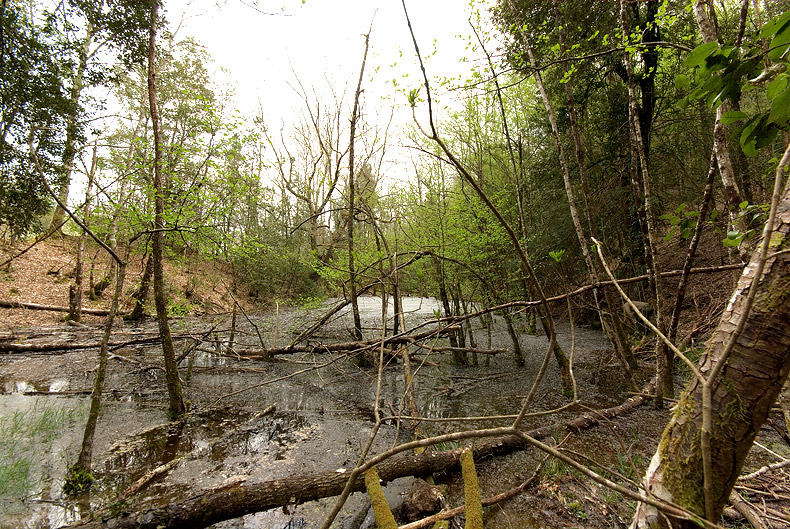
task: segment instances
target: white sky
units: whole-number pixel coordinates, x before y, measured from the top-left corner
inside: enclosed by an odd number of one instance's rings
[[[238,106],[244,116],[256,113],[260,102],[268,128],[278,130],[284,124],[288,126],[303,109],[292,87],[297,75],[307,90],[315,89],[319,97],[329,93],[327,79],[340,94],[347,83],[351,97],[356,86],[364,45],[363,36],[373,24],[365,78],[363,82],[365,111],[368,119],[378,113],[388,118],[393,101],[401,106],[394,119],[394,126],[411,122],[411,112],[406,109],[406,96],[394,90],[393,78],[406,90],[422,86],[422,80],[400,0],[305,0],[238,0],[163,0],[172,29],[183,19],[176,38],[192,36],[205,46],[218,67],[227,69],[230,82],[235,83]],[[429,77],[468,76],[471,64],[461,60],[472,52],[465,50],[466,41],[472,33],[468,20],[471,10],[468,2],[444,0],[407,0],[406,4],[423,57],[436,53],[426,61]],[[432,95],[450,103],[452,96],[442,98],[443,90],[432,79]],[[402,151],[391,155],[401,159],[409,157]]]

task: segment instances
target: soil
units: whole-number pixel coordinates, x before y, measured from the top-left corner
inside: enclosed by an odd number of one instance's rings
[[[204,489],[235,481],[255,482],[315,471],[351,469],[371,430],[376,380],[376,369],[360,369],[346,358],[315,354],[286,355],[273,362],[253,361],[234,354],[230,341],[232,298],[224,286],[232,284],[230,269],[218,262],[185,261],[168,265],[171,295],[191,313],[172,320],[178,354],[189,352],[179,367],[191,411],[183,421],[168,423],[160,347],[132,340],[157,334],[154,320],[136,324],[118,320],[113,340],[129,343],[113,347],[94,452],[95,484],[89,497],[66,498],[61,490],[67,465],[76,459],[97,361],[97,349],[0,355],[0,426],[13,424],[13,417],[37,417],[49,412],[61,412],[63,419],[48,435],[31,434],[17,455],[28,456],[31,466],[25,488],[0,496],[0,527],[55,528],[78,520],[89,511],[135,510],[182,499]],[[482,497],[492,496],[519,485],[544,464],[534,484],[513,499],[485,510],[486,528],[626,527],[634,508],[631,501],[581,478],[579,474],[531,449],[477,463]],[[521,333],[519,338],[528,365],[516,369],[511,355],[497,355],[475,367],[457,367],[442,355],[415,356],[416,396],[424,418],[514,414],[528,392],[547,347],[545,336]],[[638,480],[646,468],[670,412],[644,406],[629,415],[567,438],[563,428],[557,428],[554,443],[585,457],[594,468],[616,471],[625,479]],[[32,249],[1,273],[0,298],[45,304],[66,305],[73,259],[68,241],[54,241]],[[629,398],[613,354],[598,330],[574,327],[559,323],[560,342],[567,354],[572,352],[582,406],[602,409]],[[282,345],[317,318],[333,300],[320,305],[259,310],[245,305],[250,320],[239,315],[233,332],[235,349]],[[40,340],[45,337],[71,342],[97,342],[102,319],[88,316],[79,328],[62,323],[64,313],[0,308],[4,339]],[[335,500],[331,499],[264,512],[217,524],[219,528],[318,527]],[[403,406],[403,371],[394,361],[385,368],[382,383],[382,413],[389,413]],[[345,528],[372,527],[367,496],[354,493],[334,525]],[[537,410],[557,408],[569,401],[558,392],[560,376],[552,362],[533,406]],[[409,327],[431,319],[438,304],[433,299],[407,298],[404,302]],[[311,342],[348,341],[351,322],[345,311],[313,337]],[[378,298],[366,297],[360,300],[364,328],[370,337],[379,335],[381,306]],[[457,472],[435,477],[451,507],[463,504],[463,486]],[[780,472],[770,476],[770,506],[788,514],[787,481]],[[424,435],[492,425],[493,421],[422,423]],[[119,503],[118,498],[127,487],[154,468],[171,462],[171,469]],[[378,434],[372,450],[381,451],[412,434],[388,425]],[[790,449],[768,426],[759,435],[762,445],[788,458]],[[579,407],[550,416],[527,419],[528,428],[564,422],[584,410]],[[392,508],[411,490],[412,478],[402,478],[385,487]],[[496,317],[491,333],[491,349],[511,346],[503,319]],[[753,450],[748,470],[777,460],[764,451]],[[476,321],[473,325],[478,344],[487,349],[489,330]],[[652,375],[651,358],[641,358],[640,383]],[[87,301],[88,307],[106,307],[107,300]],[[129,276],[140,277],[139,259]],[[95,269],[104,271],[108,263],[101,261]],[[241,290],[236,299],[247,300]]]

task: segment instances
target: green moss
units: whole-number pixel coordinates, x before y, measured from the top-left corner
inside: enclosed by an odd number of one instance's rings
[[[94,480],[94,477],[91,473],[80,467],[74,466],[70,466],[63,487],[63,491],[66,495],[71,496],[78,495],[87,492],[90,488]]]
[[[734,422],[742,422],[747,420],[749,415],[743,404],[741,397],[728,380],[724,379],[723,383],[727,390],[730,398],[721,408],[719,412],[719,420],[721,424],[726,424]]]
[[[579,501],[574,501],[570,503],[569,502],[568,507],[569,511],[578,519],[581,521],[587,521],[588,516],[584,508],[584,504]]]
[[[387,502],[382,488],[380,484],[380,480],[375,467],[373,467],[366,471],[364,475],[366,488],[371,500],[372,505],[377,526],[380,529],[397,529],[397,524]]]
[[[461,455],[460,459],[464,484],[464,489],[466,509],[466,518],[465,529],[483,529],[482,512],[482,507],[480,493],[472,450],[465,450]]]
[[[704,498],[702,461],[700,447],[700,431],[693,427],[692,419],[695,409],[693,396],[687,392],[681,396],[677,408],[659,444],[659,452],[661,457],[663,469],[663,483],[671,493],[674,502],[696,513],[704,513]],[[673,435],[668,435],[671,429]]]

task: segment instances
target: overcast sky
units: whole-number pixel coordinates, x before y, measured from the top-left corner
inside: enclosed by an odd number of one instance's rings
[[[260,102],[268,127],[279,129],[281,123],[289,124],[295,114],[301,112],[299,100],[291,87],[298,77],[304,86],[320,95],[329,93],[328,82],[340,93],[347,82],[349,94],[353,94],[359,73],[364,44],[363,36],[373,24],[364,82],[364,102],[368,118],[377,113],[389,116],[392,103],[405,104],[405,96],[396,92],[392,82],[394,78],[402,88],[418,88],[422,83],[411,40],[400,0],[300,0],[165,0],[164,4],[172,30],[182,21],[176,38],[193,36],[207,48],[217,66],[227,69],[229,81],[235,83],[239,109],[244,113],[255,113]],[[406,3],[423,57],[433,54],[426,63],[430,76],[466,76],[472,66],[462,59],[470,53],[464,49],[471,31],[468,21],[471,9],[467,1],[433,0],[407,0]],[[396,113],[396,124],[411,122],[410,113],[402,109]],[[444,103],[455,97],[445,93],[435,84],[432,88]]]

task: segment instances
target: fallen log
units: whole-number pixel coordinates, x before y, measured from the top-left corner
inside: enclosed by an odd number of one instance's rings
[[[300,345],[290,345],[285,347],[268,349],[254,348],[239,349],[235,351],[239,356],[246,357],[250,356],[254,357],[267,355],[270,357],[280,355],[299,353],[317,353],[354,351],[379,346],[383,343],[380,338],[360,341],[331,343],[327,344],[319,343]],[[401,334],[388,337],[384,339],[384,346],[406,343],[412,343],[432,337],[441,336],[450,332],[460,331],[461,327],[457,325],[451,325],[437,329],[432,329],[414,334]]]
[[[97,348],[102,345],[98,342],[79,343],[69,342],[29,343],[18,343],[0,342],[0,353],[28,353],[62,351],[71,351],[85,349]],[[160,338],[156,337],[124,341],[122,342],[109,342],[108,347],[113,350],[134,345],[153,344],[159,342]]]
[[[184,500],[131,513],[107,514],[102,519],[80,522],[66,527],[93,529],[164,529],[186,527],[197,529],[245,515],[291,504],[298,504],[341,494],[348,478],[346,473],[335,471],[327,471],[254,483],[248,483],[238,480],[223,486],[207,490]],[[430,450],[417,454],[411,451],[402,452],[376,465],[379,476],[384,483],[406,476],[425,475],[449,470],[458,465],[462,448],[438,452]],[[475,459],[525,448],[526,444],[520,437],[513,435],[477,440],[474,445],[474,455]],[[613,409],[585,414],[612,418],[609,410],[616,409],[620,415],[630,412],[645,402],[648,398],[641,393]],[[532,430],[526,433],[536,439],[543,439],[551,435],[554,430],[564,426],[560,424]],[[353,485],[353,491],[365,491],[364,478],[360,475]],[[574,429],[594,426],[595,421],[581,421]],[[648,394],[652,392],[652,383],[642,392]],[[568,430],[575,420],[564,425]]]
[[[414,344],[419,348],[427,350],[433,353],[469,353],[494,356],[498,354],[505,354],[510,353],[510,349],[505,348],[495,349],[482,349],[471,347],[461,347],[439,346],[430,346],[422,344]]]
[[[47,305],[34,303],[0,300],[0,307],[7,308],[21,308],[35,310],[62,312],[69,312],[69,307],[63,306]],[[101,316],[107,316],[110,310],[102,309],[82,308],[82,313],[87,314]],[[123,313],[119,313],[121,316]]]

